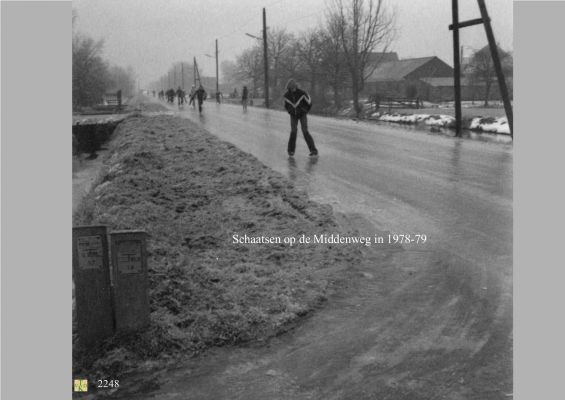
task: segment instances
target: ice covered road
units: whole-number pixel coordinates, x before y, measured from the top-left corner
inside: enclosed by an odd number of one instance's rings
[[[512,176],[513,153],[511,145],[456,139],[412,130],[408,128],[309,116],[310,129],[320,153],[319,160],[308,159],[306,146],[299,132],[295,159],[289,159],[285,153],[290,121],[286,113],[250,107],[245,115],[239,106],[207,102],[202,116],[190,108],[178,111],[178,115],[194,120],[215,135],[254,155],[265,164],[285,175],[309,193],[312,200],[331,204],[346,228],[356,228],[360,234],[371,236],[377,232],[427,235],[427,243],[406,245],[401,250],[368,248],[362,265],[352,266],[362,281],[345,291],[289,333],[273,339],[265,346],[214,349],[204,356],[163,374],[159,390],[147,395],[147,399],[475,399],[507,399],[512,397]]]
[[[241,107],[227,104],[218,105],[208,102],[202,115],[189,109],[180,113],[197,122],[217,136],[252,154],[268,166],[285,175],[307,191],[313,200],[331,204],[337,212],[363,214],[378,228],[396,233],[415,234],[426,234],[433,244],[480,265],[485,264],[508,267],[512,251],[512,149],[510,145],[480,142],[433,135],[401,126],[393,126],[309,116],[309,127],[320,153],[319,160],[309,159],[306,145],[299,130],[295,159],[289,159],[285,153],[289,132],[289,117],[287,113],[250,107],[247,113],[243,113]]]

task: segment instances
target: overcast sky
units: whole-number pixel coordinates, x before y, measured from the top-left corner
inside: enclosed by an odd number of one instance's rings
[[[267,8],[267,26],[277,28],[284,27],[290,32],[297,33],[323,23],[327,0],[73,0],[73,7],[79,15],[74,28],[97,39],[105,38],[104,56],[110,63],[123,66],[133,65],[142,87],[165,73],[173,62],[182,61],[191,62],[195,55],[204,75],[215,76],[215,60],[203,54],[215,55],[215,38],[219,40],[219,60],[234,59],[241,51],[253,45],[254,39],[246,36],[245,32],[259,36],[262,28],[262,6]],[[388,5],[396,8],[398,37],[391,50],[397,52],[400,58],[437,56],[452,66],[452,33],[447,29],[451,21],[451,0],[388,0]],[[513,50],[512,0],[486,0],[496,39],[504,49]],[[468,53],[487,44],[483,25],[477,25],[461,30],[461,44],[465,46],[464,53]],[[460,20],[479,18],[480,14],[475,0],[459,0]]]

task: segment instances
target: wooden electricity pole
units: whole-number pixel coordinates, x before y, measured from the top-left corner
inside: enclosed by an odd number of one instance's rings
[[[493,62],[497,76],[499,87],[503,101],[506,114],[510,130],[511,137],[513,138],[513,112],[504,75],[502,69],[497,47],[489,17],[484,0],[478,0],[479,7],[484,25],[488,41]]]
[[[198,81],[198,86],[200,86],[202,84],[200,75],[198,69],[198,67],[195,56],[194,58],[194,68],[195,84],[196,86],[196,81]]]
[[[454,27],[453,32],[454,65],[454,92],[455,108],[456,130],[456,137],[461,137],[462,114],[461,107],[461,90],[460,83],[461,73],[460,56],[459,31],[458,27],[459,23],[458,8],[458,0],[452,0],[452,23]]]
[[[484,0],[477,0],[481,15],[481,18],[466,21],[459,23],[458,18],[458,0],[452,0],[453,23],[448,28],[453,31],[454,61],[455,108],[456,120],[456,135],[461,136],[461,104],[460,81],[459,38],[459,29],[479,24],[484,24],[485,30],[493,63],[497,77],[498,84],[503,101],[512,139],[513,137],[513,113],[506,83],[502,68],[494,35]]]
[[[218,40],[217,38],[215,42],[216,46],[215,50],[216,66],[216,93],[217,99],[219,102],[219,77],[218,58]]]
[[[265,87],[265,107],[269,109],[269,87],[268,66],[268,51],[267,34],[266,15],[266,11],[263,7],[263,35],[264,57],[264,65]]]

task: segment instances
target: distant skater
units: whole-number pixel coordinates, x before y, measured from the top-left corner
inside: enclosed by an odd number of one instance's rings
[[[169,88],[171,89],[168,89],[166,93],[167,93],[167,102],[170,103],[174,103],[175,90],[173,88]]]
[[[177,105],[180,107],[184,102],[184,92],[179,86],[176,92],[177,100]]]
[[[191,103],[194,109],[195,107],[195,94],[196,90],[195,85],[192,85],[191,90],[189,96],[189,106]]]
[[[287,91],[284,95],[284,105],[288,113],[290,114],[291,126],[290,138],[289,138],[287,151],[289,156],[294,156],[296,144],[297,129],[298,123],[300,120],[301,129],[310,152],[309,156],[317,156],[318,154],[314,141],[308,130],[307,114],[311,108],[311,98],[306,92],[298,88],[297,82],[293,79],[289,79],[286,86]]]
[[[204,100],[206,100],[207,96],[207,94],[202,85],[200,85],[198,89],[195,93],[196,98],[198,101],[198,105],[199,111],[201,114],[202,110],[202,105]]]
[[[247,111],[248,95],[248,91],[247,86],[244,86],[242,92],[242,99],[243,111]]]

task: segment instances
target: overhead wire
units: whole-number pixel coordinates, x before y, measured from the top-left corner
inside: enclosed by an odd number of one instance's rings
[[[229,32],[218,37],[218,39],[227,37],[237,32],[244,33],[243,31],[244,29],[243,28],[247,27],[252,20],[256,18],[256,16],[251,16],[248,20],[238,27]],[[286,0],[275,0],[265,6],[264,8],[268,8],[273,7]]]

